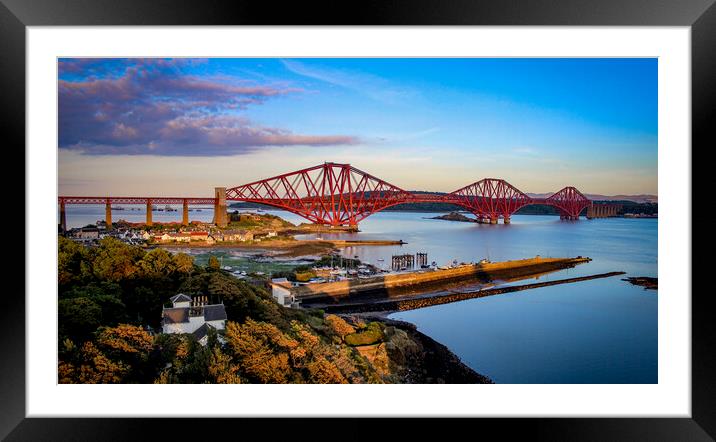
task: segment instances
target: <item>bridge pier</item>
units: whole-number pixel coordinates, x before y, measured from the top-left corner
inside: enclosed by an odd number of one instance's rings
[[[182,225],[187,226],[189,223],[188,204],[188,200],[184,198],[183,202],[183,206]]]
[[[498,218],[496,217],[491,217],[490,220],[490,224],[497,224],[498,222]]]
[[[151,226],[153,225],[152,214],[152,201],[151,199],[147,199],[146,208],[146,226]]]
[[[510,218],[509,216],[505,216],[504,218],[503,216],[503,224],[510,224],[511,222]]]
[[[215,187],[215,193],[214,216],[213,223],[220,227],[226,227],[228,224],[228,218],[226,200],[226,187]]]
[[[111,200],[107,198],[106,203],[105,211],[106,217],[105,215],[106,230],[111,230],[112,228],[112,219],[111,204]]]
[[[64,199],[60,199],[60,227],[63,234],[67,231],[66,216],[66,212],[65,201]]]

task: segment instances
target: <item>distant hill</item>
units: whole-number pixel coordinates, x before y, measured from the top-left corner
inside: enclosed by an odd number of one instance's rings
[[[608,196],[596,194],[584,194],[593,201],[602,202],[610,201],[615,203],[629,206],[629,201],[638,204],[658,204],[658,197],[655,195],[620,195]],[[384,210],[389,211],[408,211],[431,212],[450,212],[463,209],[452,204],[436,203],[408,203],[391,207]],[[517,213],[524,214],[557,214],[556,209],[550,206],[528,206],[519,210]],[[273,208],[262,204],[250,203],[236,202],[229,205],[229,207],[237,209],[255,209],[260,208],[270,210]],[[527,193],[531,198],[546,198],[552,195],[552,193]],[[435,194],[445,194],[441,192],[409,191],[418,194],[434,193]],[[656,210],[656,206],[647,210],[640,210],[645,213],[651,213]]]
[[[585,194],[586,197],[595,201],[632,201],[638,203],[658,203],[658,196],[656,195],[643,194],[635,195],[616,195],[612,196],[597,194]],[[552,195],[552,193],[527,193],[530,197],[537,198],[546,198]]]

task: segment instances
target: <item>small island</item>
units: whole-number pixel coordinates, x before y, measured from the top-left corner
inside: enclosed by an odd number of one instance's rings
[[[642,286],[646,290],[658,290],[658,278],[648,277],[630,277],[622,279],[634,285]]]
[[[468,217],[457,212],[450,212],[449,214],[433,217],[429,219],[436,219],[452,221],[469,222],[477,223],[479,220],[472,218]]]

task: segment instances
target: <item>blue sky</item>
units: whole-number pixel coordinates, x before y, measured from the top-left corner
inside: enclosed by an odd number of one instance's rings
[[[526,192],[551,192],[572,184],[587,193],[616,194],[657,193],[657,59],[344,59],[62,59],[59,63],[59,103],[60,193],[81,195],[90,193],[159,195],[163,194],[208,195],[213,186],[232,186],[327,161],[346,162],[408,190],[451,191],[487,176],[504,178]]]

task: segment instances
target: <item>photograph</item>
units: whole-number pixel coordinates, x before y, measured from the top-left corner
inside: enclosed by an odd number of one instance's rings
[[[56,381],[66,384],[659,384],[659,233],[660,57],[410,57],[174,57],[56,57],[57,177],[56,217]]]

